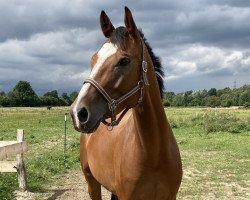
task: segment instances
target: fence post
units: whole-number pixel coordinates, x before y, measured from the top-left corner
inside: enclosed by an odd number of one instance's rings
[[[17,154],[16,158],[17,162],[16,167],[18,175],[19,188],[24,191],[27,190],[27,183],[26,172],[25,165],[23,159],[23,154]],[[18,129],[17,132],[17,141],[20,142],[24,141],[24,130],[22,129]]]
[[[65,113],[64,124],[64,164],[66,164],[66,157],[67,143],[67,114],[69,113]]]

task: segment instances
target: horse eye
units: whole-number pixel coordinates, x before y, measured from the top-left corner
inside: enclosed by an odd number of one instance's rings
[[[130,59],[126,57],[127,58],[121,58],[118,64],[120,66],[125,66],[129,64],[130,63]]]

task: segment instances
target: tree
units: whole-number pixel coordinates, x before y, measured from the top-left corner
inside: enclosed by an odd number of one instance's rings
[[[239,106],[239,99],[241,92],[240,90],[235,90],[233,91],[232,91],[231,95],[230,99],[231,97],[232,102],[232,106]]]
[[[164,107],[168,107],[171,106],[170,102],[165,99],[164,98],[162,102]]]
[[[70,95],[70,98],[71,102],[74,102],[78,95],[78,92],[77,91],[73,91]]]
[[[242,106],[250,106],[250,90],[247,90],[243,92],[239,97],[239,105]]]
[[[209,96],[208,98],[207,96],[206,102],[206,106],[211,107],[216,107],[220,105],[220,102],[218,97],[214,96]]]
[[[190,106],[193,99],[192,95],[193,91],[191,89],[190,91],[186,91],[184,94],[183,100],[184,106]]]
[[[40,101],[42,106],[59,106],[59,99],[51,96],[42,96],[44,97],[40,97]]]
[[[229,107],[233,105],[232,95],[228,94],[230,93],[225,93],[224,95],[223,93],[220,97],[220,105],[223,107]]]
[[[207,92],[208,94],[208,96],[217,96],[217,92],[216,88],[212,88]]]
[[[10,105],[13,106],[31,106],[31,107],[40,105],[39,104],[39,99],[37,95],[32,88],[29,82],[25,81],[19,81],[15,87],[13,89],[8,95],[8,96],[10,99]]]
[[[167,107],[172,105],[173,104],[173,100],[175,96],[175,93],[173,92],[167,92],[164,94],[163,105]]]
[[[207,90],[204,89],[201,93],[201,100],[202,98],[201,102],[201,106],[205,106],[206,104],[206,99],[208,95],[208,94]]]
[[[46,106],[59,106],[63,105],[62,100],[59,99],[61,98],[59,98],[57,90],[53,90],[48,92],[47,92],[42,96],[44,97],[40,97],[41,103],[41,105]]]
[[[220,96],[224,94],[231,94],[232,92],[232,90],[228,87],[226,87],[226,88],[218,90],[217,90],[216,94],[218,95],[216,96]]]
[[[6,94],[4,93],[6,92],[0,92],[0,106],[7,107],[5,106],[10,106],[10,100]]]
[[[59,99],[59,98],[57,90],[53,90],[49,92],[47,92],[42,96],[53,97],[57,99]]]
[[[192,94],[192,98],[193,98],[190,104],[192,106],[202,106],[203,104],[204,98],[203,100],[204,96],[203,96],[201,91],[197,91]]]
[[[70,98],[67,93],[62,93],[61,98],[62,101],[64,105],[71,105],[72,102]]]
[[[184,102],[183,104],[184,100],[184,96],[183,93],[180,93],[176,95],[175,96],[173,100],[173,105],[176,106],[184,106]]]

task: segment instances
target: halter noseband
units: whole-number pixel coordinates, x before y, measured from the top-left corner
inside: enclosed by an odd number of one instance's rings
[[[140,96],[137,103],[134,107],[142,102],[144,85],[148,86],[149,85],[147,77],[147,63],[145,59],[145,45],[143,40],[141,39],[142,48],[142,52],[141,75],[140,79],[135,87],[125,94],[120,97],[116,99],[112,99],[102,86],[98,84],[95,80],[91,78],[87,78],[84,82],[85,83],[89,83],[93,86],[100,92],[107,102],[108,104],[109,109],[111,113],[111,122],[107,122],[105,119],[101,122],[107,126],[112,127],[118,125],[121,120],[129,109],[133,107],[127,108],[126,107],[120,115],[118,119],[116,119],[116,109],[117,105],[121,103],[136,93],[140,90]]]

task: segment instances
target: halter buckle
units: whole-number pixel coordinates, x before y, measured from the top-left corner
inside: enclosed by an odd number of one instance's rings
[[[148,68],[147,67],[147,63],[144,59],[142,62],[142,68],[144,73],[147,73]]]

